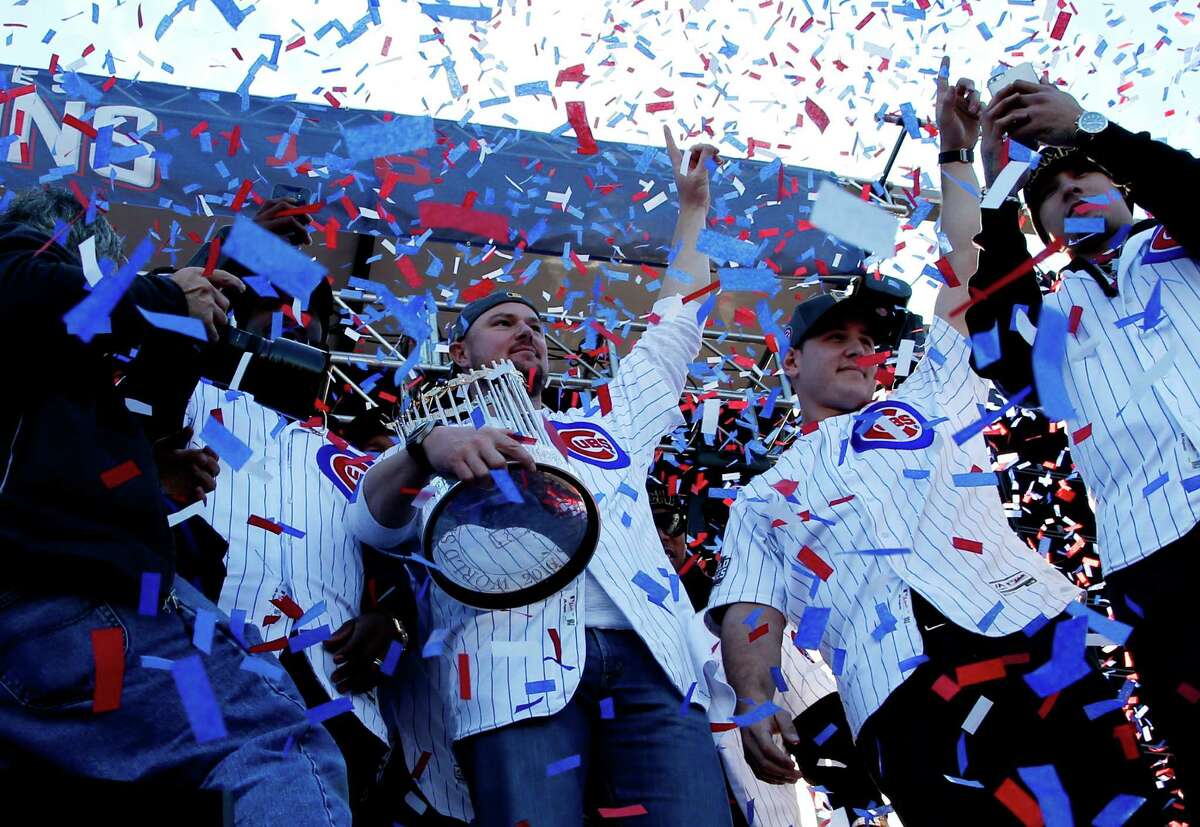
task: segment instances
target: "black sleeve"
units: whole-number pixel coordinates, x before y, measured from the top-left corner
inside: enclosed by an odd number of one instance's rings
[[[1014,307],[1024,305],[1031,321],[1036,324],[1042,301],[1042,293],[1035,273],[1031,267],[1026,273],[979,299],[966,312],[966,322],[972,336],[998,328],[1001,358],[981,368],[972,355],[972,366],[979,375],[994,382],[1001,391],[1009,396],[1033,384],[1032,369],[1032,347],[1019,332],[1011,329]],[[973,294],[989,290],[1030,260],[1029,252],[1019,221],[1019,204],[1006,200],[1000,208],[982,210],[982,231],[976,239],[981,248],[978,270],[969,283]],[[1037,403],[1032,394],[1025,403],[1032,406]]]
[[[1182,245],[1191,257],[1200,259],[1200,221],[1197,217],[1192,195],[1200,185],[1200,160],[1188,153],[1151,138],[1148,132],[1134,134],[1116,124],[1110,124],[1103,132],[1095,136],[1086,146],[1087,154],[1111,173],[1117,183],[1129,186],[1133,200],[1167,227],[1174,239]]]
[[[18,227],[0,236],[0,294],[5,298],[0,304],[0,322],[6,331],[38,337],[70,337],[62,317],[88,295],[87,282],[79,261],[39,232]],[[108,351],[137,344],[153,328],[137,310],[139,306],[149,311],[185,315],[188,309],[183,292],[168,276],[136,276],[110,315],[111,334],[93,339],[91,344]]]

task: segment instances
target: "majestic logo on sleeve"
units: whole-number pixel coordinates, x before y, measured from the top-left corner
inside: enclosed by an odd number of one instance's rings
[[[359,482],[374,460],[371,456],[355,454],[331,444],[325,444],[317,451],[316,460],[319,469],[348,500],[353,498]]]
[[[870,405],[863,409],[856,419],[850,444],[857,453],[875,449],[919,450],[928,447],[933,441],[934,431],[922,414],[909,404],[893,400],[884,400]]]
[[[630,457],[604,429],[598,425],[585,421],[569,423],[550,422],[565,445],[569,455],[573,458],[606,470],[613,470],[628,467],[630,463]]]
[[[1142,260],[1142,264],[1151,264],[1169,261],[1187,256],[1186,250],[1173,237],[1167,227],[1161,225],[1154,233]]]

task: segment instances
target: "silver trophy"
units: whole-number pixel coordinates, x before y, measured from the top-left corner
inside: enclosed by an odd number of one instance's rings
[[[482,482],[465,482],[435,476],[429,486],[433,493],[421,506],[423,524],[422,543],[424,554],[436,567],[430,570],[435,582],[455,600],[482,609],[513,608],[542,600],[559,591],[585,570],[599,539],[600,515],[593,497],[570,469],[569,459],[553,444],[545,429],[551,428],[533,408],[521,373],[507,360],[457,376],[418,397],[400,419],[403,433],[410,433],[423,423],[474,427],[493,426],[520,434],[537,467],[534,472],[514,461]]]

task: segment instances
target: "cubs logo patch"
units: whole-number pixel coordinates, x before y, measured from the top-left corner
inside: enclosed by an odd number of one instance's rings
[[[934,437],[934,430],[922,414],[909,404],[899,401],[885,400],[870,405],[863,409],[855,422],[850,444],[857,453],[875,449],[920,450],[930,445]]]
[[[631,458],[601,426],[587,422],[561,423],[549,421],[563,441],[569,455],[576,459],[603,469],[612,470],[629,467]]]
[[[319,469],[348,500],[353,499],[360,480],[374,461],[371,456],[352,453],[331,444],[326,444],[318,450],[315,458]]]
[[[1154,233],[1142,259],[1142,264],[1155,264],[1188,256],[1186,250],[1175,240],[1166,226],[1160,226]]]

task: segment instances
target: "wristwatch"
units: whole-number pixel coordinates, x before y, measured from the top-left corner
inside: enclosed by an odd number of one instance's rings
[[[1076,143],[1081,145],[1089,141],[1096,135],[1104,131],[1109,125],[1109,120],[1104,114],[1093,111],[1086,111],[1081,113],[1076,122]]]
[[[440,423],[433,421],[424,421],[404,433],[405,449],[408,454],[424,473],[431,473],[434,469],[429,462],[423,446],[425,440]]]
[[[974,163],[975,157],[973,149],[959,148],[961,149],[949,150],[940,152],[938,158],[938,164],[941,165],[949,163],[965,163],[969,164]]]

